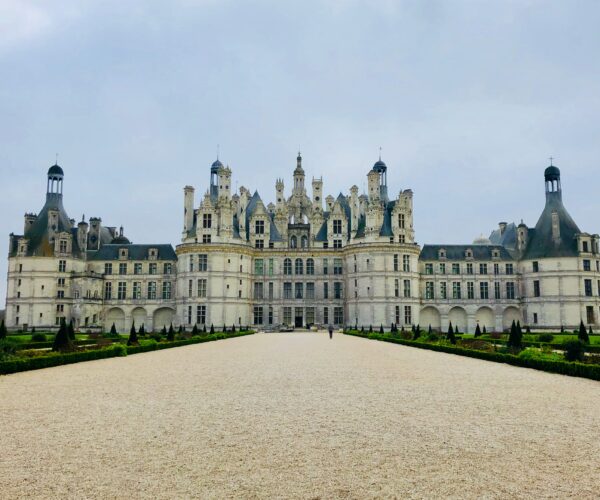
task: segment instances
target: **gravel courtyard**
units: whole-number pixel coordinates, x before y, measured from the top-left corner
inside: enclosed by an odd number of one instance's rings
[[[0,377],[0,498],[7,498],[343,498],[509,498],[598,498],[600,494],[600,383],[335,334],[332,342],[323,334],[295,333],[291,334],[263,334],[119,358],[102,360]]]

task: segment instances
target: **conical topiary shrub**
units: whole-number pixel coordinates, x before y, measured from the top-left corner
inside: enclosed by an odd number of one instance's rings
[[[384,329],[382,324],[380,327],[380,331],[379,333],[383,335],[384,333]]]
[[[487,333],[486,326],[484,325],[482,333],[484,334],[482,335],[486,335]]]
[[[118,336],[118,334],[116,328],[115,323],[113,323],[110,330],[110,335],[114,337],[114,336]]]
[[[192,336],[198,336],[199,332],[198,331],[197,325],[195,323],[192,329]]]
[[[130,330],[130,334],[127,343],[128,346],[139,345],[139,343],[137,333],[135,327],[135,322],[133,322]]]
[[[140,336],[145,336],[145,327],[143,323],[142,324],[139,329],[138,334]]]
[[[452,323],[450,322],[447,334],[447,339],[452,345],[456,344],[456,339],[454,330],[452,326]]]
[[[584,324],[582,320],[581,320],[579,328],[578,337],[579,340],[585,344],[589,344],[589,337]]]
[[[75,333],[73,324],[73,320],[71,319],[68,326],[68,333],[69,337],[73,342],[75,339]]]
[[[2,320],[0,324],[0,340],[2,339],[6,339],[7,335],[7,329],[4,320]]]
[[[234,323],[232,326],[231,333],[236,333],[236,328]]]
[[[172,323],[171,324],[168,331],[167,338],[168,341],[174,341],[175,333]]]
[[[476,338],[482,335],[479,323],[477,323],[476,329],[474,335],[475,339]]]
[[[212,323],[210,329],[210,334],[213,335],[215,333],[214,326]]]
[[[64,319],[65,318],[61,319],[59,330],[55,336],[52,350],[55,352],[71,352],[75,350],[74,346],[71,339],[69,337],[68,328]]]
[[[522,347],[522,340],[518,330],[517,323],[513,320],[511,327],[507,344],[507,348],[508,347],[514,350],[520,350]]]

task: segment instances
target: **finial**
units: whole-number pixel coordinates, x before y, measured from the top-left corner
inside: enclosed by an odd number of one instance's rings
[[[220,145],[218,143],[217,145],[217,160],[219,160],[220,149]]]
[[[553,166],[553,157],[551,157],[549,158],[550,162],[550,166]]]
[[[57,152],[55,155],[55,165],[58,165],[58,158],[59,154]]]
[[[380,145],[379,150],[379,161],[381,161],[381,154],[382,148]]]

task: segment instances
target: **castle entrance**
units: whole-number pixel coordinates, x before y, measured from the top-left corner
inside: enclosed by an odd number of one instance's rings
[[[304,326],[303,319],[303,308],[295,308],[295,327],[297,328],[301,328]]]

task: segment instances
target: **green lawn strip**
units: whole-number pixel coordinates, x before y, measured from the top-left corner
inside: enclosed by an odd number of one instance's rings
[[[245,332],[227,333],[218,333],[169,342],[150,340],[142,340],[138,346],[127,346],[123,343],[117,342],[104,348],[70,353],[59,353],[49,352],[44,355],[27,358],[17,358],[4,361],[0,361],[0,375],[70,364],[85,361],[115,357],[183,346],[255,334],[254,330]]]
[[[359,332],[348,331],[344,334],[358,337],[377,340],[412,347],[459,355],[485,360],[509,364],[515,366],[530,368],[553,373],[579,377],[595,380],[600,380],[600,365],[593,365],[575,362],[541,359],[537,357],[521,357],[510,354],[473,350],[449,345],[428,343],[424,342],[405,340],[373,333],[369,334],[363,334]]]

